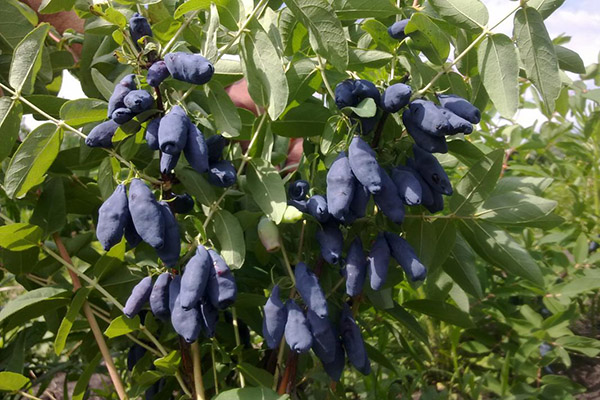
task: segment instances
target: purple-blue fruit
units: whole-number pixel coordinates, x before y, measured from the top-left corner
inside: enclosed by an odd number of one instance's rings
[[[336,350],[336,346],[339,341],[335,330],[327,316],[322,317],[309,308],[306,315],[309,323],[313,338],[312,349],[320,360],[324,363],[330,363],[335,360]]]
[[[337,223],[333,221],[329,221],[321,225],[321,230],[317,231],[316,238],[320,246],[322,257],[330,264],[337,264],[341,259],[343,244],[343,235]]]
[[[325,295],[320,285],[317,277],[313,272],[309,270],[305,263],[299,262],[295,268],[295,275],[296,287],[306,306],[321,318],[327,317],[328,313]]]
[[[304,213],[308,213],[308,211],[307,200],[295,200],[292,199],[288,200],[287,204],[296,208],[300,211]]]
[[[367,272],[367,266],[368,262],[364,253],[362,244],[360,238],[356,237],[351,244],[347,253],[345,271],[346,269],[346,293],[351,297],[356,296],[362,292]]]
[[[379,121],[377,114],[376,116],[364,118],[362,117],[358,117],[359,122],[358,131],[361,135],[366,135],[370,133],[375,127],[377,125],[378,119]]]
[[[328,211],[335,219],[342,220],[348,214],[354,194],[356,180],[352,172],[351,166],[349,159],[343,150],[337,157],[331,165],[326,178],[327,187]],[[310,208],[310,199],[309,206]]]
[[[232,272],[227,265],[224,259],[213,249],[209,249],[208,252],[212,262],[212,269],[210,272],[206,290],[207,292],[208,298],[213,306],[221,310],[226,308],[234,303],[237,295],[237,286]]]
[[[264,307],[263,330],[263,336],[269,349],[274,349],[278,347],[283,336],[287,320],[287,310],[286,308],[280,299],[279,286],[275,285]]]
[[[360,372],[365,375],[367,375],[371,372],[371,368],[364,341],[361,334],[360,330],[353,317],[350,309],[345,303],[342,312],[340,326],[342,341],[351,364]]]
[[[329,212],[327,200],[323,196],[319,195],[314,195],[307,200],[307,207],[308,213],[320,222],[323,223],[329,220],[330,213]]]
[[[213,185],[224,188],[232,186],[237,180],[237,172],[233,164],[228,160],[222,160],[211,164],[210,165],[208,173],[208,181]]]
[[[353,94],[354,89],[355,85],[355,81],[350,79],[339,83],[335,89],[335,103],[339,109],[346,107],[352,107],[357,105],[360,101],[357,96]]]
[[[405,30],[405,29],[407,25],[410,20],[408,19],[403,19],[405,20],[398,21],[388,27],[388,32],[389,36],[395,39],[400,40],[404,39],[406,37]]]
[[[175,303],[176,300],[179,295],[181,287],[181,275],[174,275],[171,280],[169,284],[168,294],[169,294],[168,300],[169,302],[169,309],[171,313],[173,312]]]
[[[158,150],[159,148],[158,133],[161,117],[156,117],[149,122],[146,128],[145,137],[147,143],[149,147],[153,150]]]
[[[436,104],[430,101],[422,99],[413,100],[409,105],[409,107],[413,120],[417,127],[427,134],[435,136],[443,136],[450,131],[450,125],[447,118],[441,111]]]
[[[208,149],[206,142],[202,133],[195,124],[188,120],[188,132],[187,141],[183,151],[186,159],[192,168],[199,173],[207,172],[209,168]]]
[[[219,312],[210,302],[204,301],[200,305],[201,314],[206,335],[209,339],[215,336],[215,331],[216,327],[219,317]]]
[[[303,353],[309,351],[312,345],[313,341],[308,321],[300,307],[291,298],[286,302],[287,316],[287,321],[285,325],[285,331],[284,333],[286,341],[292,351],[299,353]]]
[[[188,262],[185,267],[182,277],[181,284],[181,288],[179,296],[181,305],[184,309],[188,309],[194,307],[200,300],[204,296],[206,287],[210,276],[210,273],[213,268],[213,262],[208,252],[204,246],[198,245],[195,254]]]
[[[99,241],[102,245],[105,251],[107,251],[121,241],[126,224],[130,217],[128,205],[126,189],[124,185],[120,184],[106,201],[102,205],[99,209],[98,222],[96,228],[96,235]]]
[[[171,322],[175,331],[188,343],[194,342],[200,334],[204,325],[200,309],[200,305],[196,302],[191,308],[183,308],[181,305],[181,293],[175,300],[171,314]]]
[[[473,129],[472,124],[468,121],[460,117],[449,110],[438,106],[441,110],[441,111],[446,117],[450,126],[450,131],[446,134],[450,135],[454,135],[460,133],[468,134],[472,133]]]
[[[129,29],[130,34],[133,41],[137,46],[137,41],[144,36],[153,36],[151,28],[146,18],[138,13],[134,13],[132,17],[130,18],[129,23],[130,26]]]
[[[305,200],[309,192],[310,187],[309,183],[305,180],[296,180],[289,185],[288,190],[288,197],[293,200],[299,200],[297,201]]]
[[[166,153],[162,153],[160,157],[160,172],[163,174],[170,174],[172,170],[174,170],[178,162],[181,153],[176,153],[178,154],[173,155]]]
[[[133,112],[133,113],[138,114],[151,108],[154,102],[154,99],[151,94],[144,90],[132,90],[125,96],[124,101],[125,106]]]
[[[125,107],[120,107],[122,108],[117,108],[112,114],[112,120],[116,123],[120,125],[125,123],[131,120],[135,117],[136,113],[135,113],[131,110]]]
[[[407,131],[419,147],[431,153],[448,153],[448,147],[445,137],[441,136],[436,136],[428,134],[421,130],[414,121],[410,109],[407,109],[403,112],[402,119]]]
[[[181,242],[178,223],[167,202],[162,201],[160,203],[163,218],[165,225],[164,245],[160,248],[156,250],[159,257],[167,267],[173,267],[178,263],[181,246]]]
[[[392,169],[391,177],[404,204],[411,206],[421,204],[422,193],[423,193],[421,185],[418,179],[412,171],[406,168],[397,168]]]
[[[378,88],[371,82],[367,80],[359,79],[354,82],[353,95],[357,98],[359,103],[363,100],[367,98],[372,98],[375,102],[376,105],[380,103],[380,98],[381,96]]]
[[[422,176],[432,189],[434,191],[448,196],[452,195],[453,191],[449,178],[445,171],[435,156],[423,150],[417,146],[413,146],[413,151],[415,159],[415,165],[418,172]]]
[[[85,144],[90,147],[112,148],[112,138],[119,126],[115,121],[111,120],[107,120],[95,126],[91,131],[85,140]]]
[[[214,67],[210,61],[199,54],[192,54],[181,52],[176,52],[165,55],[164,60],[171,75],[176,79],[197,85],[201,85],[207,83],[212,77],[214,73]]]
[[[382,109],[387,112],[392,113],[397,112],[404,107],[409,103],[412,92],[411,87],[405,84],[401,83],[397,83],[390,86],[384,91],[379,104]]]
[[[372,247],[368,257],[370,281],[371,288],[374,290],[380,290],[385,283],[387,277],[390,258],[390,250],[387,241],[381,232],[377,237]]]
[[[385,216],[393,222],[399,224],[403,222],[405,214],[404,205],[396,187],[394,183],[385,170],[381,167],[382,187],[381,191],[373,196],[375,203]]]
[[[341,221],[342,222],[347,225],[352,224],[355,220],[359,218],[363,218],[366,214],[366,208],[371,195],[369,191],[359,182],[355,180],[354,194],[347,214],[344,215]]]
[[[186,193],[180,195],[176,195],[172,202],[173,212],[180,214],[186,214],[190,213],[193,209],[195,204],[192,196]]]
[[[160,206],[151,191],[141,179],[134,178],[131,182],[129,189],[129,195],[128,199],[129,209],[136,231],[142,238],[147,243],[156,249],[162,247],[164,243],[165,227],[165,223]]]
[[[229,141],[223,136],[219,134],[216,134],[206,139],[206,143],[208,150],[208,159],[210,164],[218,161],[222,159],[223,151]]]
[[[134,367],[137,363],[145,354],[146,353],[146,349],[140,345],[136,343],[134,343],[130,348],[127,355],[127,370],[132,371]]]
[[[135,228],[131,215],[129,215],[127,222],[124,229],[124,235],[127,241],[131,248],[133,248],[137,246],[142,240],[141,236],[138,234]]]
[[[441,105],[460,117],[474,124],[478,124],[481,119],[481,114],[478,108],[473,105],[465,99],[459,96],[455,95],[437,95]]]
[[[184,110],[179,106],[175,106],[161,119],[158,132],[159,147],[162,152],[174,155],[180,153],[186,146],[188,139],[188,132],[191,123]]]
[[[432,190],[433,202],[430,204],[425,205],[429,212],[434,213],[441,212],[444,208],[444,201],[443,196],[439,192],[433,191]]]
[[[166,79],[170,76],[168,69],[164,61],[160,60],[153,63],[148,70],[146,80],[149,85],[153,87],[157,87]]]
[[[129,74],[122,78],[121,80],[115,87],[108,102],[108,107],[107,116],[109,119],[112,118],[113,113],[116,109],[125,107],[124,102],[123,103],[125,97],[131,90],[135,90],[137,87],[134,74]]]
[[[378,193],[382,188],[382,182],[381,169],[376,159],[376,155],[372,148],[361,138],[356,135],[352,140],[349,149],[348,159],[351,170],[357,180],[373,194]]]
[[[340,381],[345,365],[345,353],[342,344],[341,340],[336,336],[336,344],[334,350],[334,361],[326,363],[322,361],[324,369],[330,378],[332,380],[336,382]],[[320,356],[317,354],[318,358]]]
[[[158,276],[155,282],[152,289],[149,300],[151,311],[155,317],[163,321],[167,321],[170,315],[169,300],[169,287],[171,280],[171,275],[168,273],[163,273]]]
[[[418,172],[416,169],[416,165],[414,159],[408,157],[406,166],[397,166],[396,169],[403,169],[412,172],[416,179],[418,180],[421,187],[422,194],[421,195],[421,204],[426,207],[432,206],[434,202],[434,193],[429,185]]]
[[[386,232],[384,234],[392,256],[398,263],[412,282],[425,280],[427,270],[417,257],[413,249],[407,241],[394,233]]]
[[[134,287],[131,294],[127,300],[125,305],[123,309],[123,313],[129,318],[133,318],[140,312],[142,308],[148,301],[150,297],[152,289],[152,279],[149,277],[145,277]]]

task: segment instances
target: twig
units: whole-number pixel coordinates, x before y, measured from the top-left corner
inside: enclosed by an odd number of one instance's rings
[[[372,148],[377,148],[381,138],[384,125],[389,115],[389,113],[384,111],[379,121],[375,131],[373,140],[371,144]]]
[[[234,329],[235,343],[236,341],[236,347],[240,348],[241,342],[239,332],[239,328],[237,319],[237,315],[236,308],[232,306],[232,322]],[[245,386],[245,379],[241,371],[238,371],[240,383],[240,385],[243,389]],[[238,358],[238,364],[241,364],[243,359],[242,354],[243,349],[238,349],[240,350],[240,354]]]
[[[197,341],[194,341],[191,345],[192,358],[193,362],[193,371],[195,391],[195,398],[198,400],[205,400],[205,395],[201,369],[201,363],[199,346]]]

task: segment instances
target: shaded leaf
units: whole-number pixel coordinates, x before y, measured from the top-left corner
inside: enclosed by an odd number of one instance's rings
[[[219,210],[213,216],[213,231],[218,240],[220,246],[219,253],[231,269],[238,269],[242,267],[245,257],[245,244],[243,231],[237,218],[229,212],[225,210]]]
[[[277,224],[281,222],[287,206],[287,199],[283,181],[275,167],[265,160],[258,158],[254,158],[248,163],[247,180],[247,186],[253,198],[266,215]]]

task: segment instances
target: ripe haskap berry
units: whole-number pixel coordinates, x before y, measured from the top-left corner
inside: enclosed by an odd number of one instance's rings
[[[158,204],[160,204],[163,218],[165,225],[164,245],[161,248],[157,249],[157,253],[160,258],[167,267],[173,267],[178,263],[181,246],[179,227],[177,221],[170,208],[168,203],[163,201]]]
[[[287,315],[287,321],[285,327],[285,332],[284,332],[286,341],[292,351],[299,353],[307,352],[311,348],[313,341],[308,321],[303,312],[293,299],[289,299],[286,303]]]
[[[95,126],[91,131],[85,140],[86,146],[93,147],[112,148],[112,139],[115,133],[119,126],[115,121],[111,120],[107,120]]]
[[[473,132],[473,127],[471,123],[465,119],[462,118],[450,111],[442,107],[438,106],[438,107],[447,119],[450,126],[450,131],[446,134],[450,135],[454,135],[460,133],[469,134]]]
[[[182,214],[186,214],[190,213],[193,209],[195,204],[192,196],[187,193],[183,193],[185,194],[176,195],[172,202],[172,206],[175,213]]]
[[[98,221],[96,228],[96,235],[103,247],[105,252],[121,241],[126,224],[130,216],[128,206],[127,195],[125,186],[120,184],[106,201],[102,205],[99,210]]]
[[[375,127],[379,119],[377,115],[376,115],[372,117],[362,118],[364,117],[358,117],[359,122],[358,131],[362,136],[369,134]]]
[[[304,213],[308,213],[308,211],[307,200],[295,200],[291,199],[286,203],[290,206],[292,206],[299,210],[300,212]]]
[[[210,164],[208,172],[208,181],[213,185],[224,188],[232,186],[237,180],[237,172],[233,164],[228,160],[222,160],[214,163]]]
[[[195,306],[205,294],[205,290],[209,279],[210,273],[213,268],[213,262],[208,252],[204,246],[199,244],[194,255],[186,265],[182,276],[181,287],[179,297],[182,308],[189,309]]]
[[[354,83],[353,95],[357,98],[359,103],[363,100],[367,98],[372,98],[375,102],[376,105],[380,103],[380,99],[381,95],[377,87],[372,82],[362,79],[358,79]]]
[[[341,259],[343,244],[343,235],[337,223],[333,221],[329,221],[321,225],[322,229],[316,232],[316,238],[320,246],[322,257],[330,264],[337,264]]]
[[[120,125],[125,123],[131,120],[135,117],[136,113],[135,113],[131,110],[125,107],[120,107],[122,108],[118,108],[113,112],[112,116],[112,120],[116,123]]]
[[[415,172],[407,168],[396,167],[392,170],[391,177],[404,204],[411,206],[421,204],[422,193],[422,187],[418,179],[415,175]]]
[[[194,342],[200,334],[204,326],[203,318],[202,317],[199,303],[195,303],[189,308],[183,308],[181,305],[181,293],[175,300],[171,314],[171,322],[175,331],[188,343]]]
[[[360,101],[357,96],[353,94],[355,84],[355,80],[345,80],[337,85],[335,89],[335,102],[338,108],[353,107],[357,105]]]
[[[151,94],[144,90],[132,90],[125,96],[124,101],[125,106],[133,112],[133,113],[138,114],[151,108],[154,102],[154,99]]]
[[[351,364],[360,372],[365,375],[367,375],[371,372],[371,368],[364,341],[361,334],[360,329],[353,317],[350,309],[345,303],[342,312],[340,325],[342,341]]]
[[[390,249],[384,235],[381,232],[377,237],[372,247],[368,257],[369,267],[370,285],[373,290],[380,290],[385,283],[387,277],[389,261],[390,261]]]
[[[450,125],[447,118],[438,107],[436,104],[428,100],[418,99],[410,103],[409,107],[413,120],[417,127],[427,134],[435,136],[443,136],[450,132]]]
[[[362,293],[367,271],[367,260],[365,256],[360,238],[356,237],[350,246],[347,254],[345,270],[346,278],[346,293],[352,297]]]
[[[281,246],[281,240],[277,226],[274,222],[267,217],[263,216],[260,220],[257,226],[257,230],[260,241],[268,252],[273,252],[278,250]]]
[[[146,353],[146,349],[136,343],[132,346],[131,346],[128,352],[127,357],[127,370],[132,371],[134,367],[138,362]]]
[[[129,209],[136,231],[142,238],[147,243],[156,249],[162,247],[164,243],[165,227],[165,223],[160,206],[151,191],[145,183],[135,177],[131,182],[129,189],[129,195],[128,199]]]
[[[349,147],[348,161],[353,174],[359,182],[369,190],[373,194],[378,193],[382,188],[382,181],[381,170],[377,161],[375,151],[361,138],[355,135]]]
[[[371,195],[367,188],[365,187],[356,180],[355,179],[355,184],[354,193],[347,216],[344,217],[344,223],[349,224],[353,223],[356,219],[364,217],[366,214],[366,208]]]
[[[170,315],[169,300],[169,287],[171,280],[171,275],[168,273],[163,273],[158,276],[155,282],[152,289],[149,300],[151,311],[155,317],[163,321],[167,321]]]
[[[356,180],[352,172],[350,163],[346,153],[342,151],[337,157],[331,165],[326,177],[327,185],[327,198],[329,199],[328,212],[335,218],[342,221],[349,212],[350,207],[354,194]]]
[[[225,309],[234,303],[237,295],[237,286],[232,272],[227,265],[224,259],[213,249],[209,249],[208,251],[211,258],[213,269],[210,271],[209,278],[207,285],[207,292],[208,298],[212,305],[218,309]]]
[[[391,255],[398,263],[412,282],[425,280],[426,275],[426,268],[417,257],[413,249],[407,241],[394,233],[386,232],[384,234],[390,249]]]
[[[414,121],[410,109],[407,109],[403,112],[402,119],[407,131],[418,146],[422,148],[422,149],[431,153],[448,153],[448,148],[445,137],[441,136],[436,136],[428,134],[421,130]]]
[[[217,162],[222,159],[223,151],[228,142],[228,141],[223,135],[217,134],[206,139],[206,143],[208,150],[208,156],[209,164]]]
[[[300,200],[305,200],[308,194],[310,188],[309,183],[305,180],[296,180],[289,185],[288,190],[288,195],[290,199],[295,200],[302,201]]]
[[[160,159],[160,172],[163,174],[170,174],[172,170],[174,170],[178,162],[181,153],[176,153],[178,154],[173,155],[166,153],[162,153]]]
[[[413,146],[413,151],[415,159],[415,167],[419,173],[431,187],[433,191],[450,196],[453,192],[452,186],[447,174],[435,156],[423,150],[417,146]]]
[[[385,216],[393,222],[398,224],[402,224],[405,214],[405,209],[402,200],[394,183],[385,170],[381,167],[382,187],[381,191],[373,196],[375,203]]]
[[[442,106],[462,118],[474,124],[478,124],[481,119],[481,114],[478,108],[473,105],[465,99],[459,96],[455,95],[438,95],[438,98]]]
[[[203,301],[200,306],[201,314],[205,331],[206,337],[211,338],[215,336],[216,325],[218,321],[219,317],[219,313],[217,309],[209,302]]]
[[[205,139],[202,133],[195,124],[188,120],[188,135],[186,144],[183,151],[186,159],[192,168],[199,173],[207,172],[209,168],[208,149]]]
[[[339,341],[337,334],[328,317],[327,316],[321,317],[317,315],[314,311],[309,308],[306,315],[309,323],[313,338],[312,349],[320,360],[324,363],[331,363],[335,360],[336,350],[336,346]]]
[[[181,287],[181,275],[176,275],[172,277],[172,279],[169,284],[168,293],[169,309],[172,314],[175,305],[175,301],[179,295]]]
[[[138,13],[134,13],[132,17],[130,18],[129,22],[130,28],[129,26],[129,31],[133,42],[137,45],[138,40],[145,36],[153,36],[151,28],[146,18]]]
[[[161,151],[168,154],[175,155],[181,152],[186,146],[190,122],[184,110],[179,106],[175,106],[161,119],[158,132],[159,147]]]
[[[325,296],[317,277],[313,272],[309,270],[305,263],[299,262],[295,268],[295,273],[296,287],[307,307],[318,315],[318,317],[323,318],[328,315],[327,304]]]
[[[425,205],[429,212],[434,213],[436,213],[443,210],[444,208],[444,201],[443,196],[439,192],[433,191],[432,192],[433,198],[433,202],[434,203]]]
[[[264,307],[263,331],[263,336],[269,349],[274,349],[278,347],[283,336],[287,320],[287,310],[286,308],[280,299],[280,293],[279,286],[275,285]]]
[[[192,54],[181,52],[176,52],[165,55],[164,60],[170,73],[175,79],[197,85],[201,85],[207,83],[212,77],[214,73],[214,67],[210,61],[199,54]]]
[[[162,61],[157,61],[152,64],[148,70],[146,79],[148,84],[153,87],[157,87],[166,79],[170,76],[168,69],[165,62],[161,60]]]
[[[410,100],[412,94],[412,90],[410,86],[401,83],[397,83],[390,86],[384,91],[381,97],[380,106],[384,111],[391,113],[397,112],[408,104]]]
[[[145,137],[147,143],[149,147],[153,150],[159,150],[158,133],[161,117],[156,117],[149,122],[146,128]]]
[[[138,234],[135,228],[131,215],[129,215],[127,222],[124,229],[124,235],[126,239],[126,240],[130,246],[132,248],[136,247],[142,240],[141,236]]]
[[[145,277],[133,288],[132,292],[127,301],[123,309],[123,313],[129,318],[133,318],[140,312],[142,308],[148,301],[150,297],[152,289],[152,279],[149,277]]]
[[[314,195],[308,199],[307,204],[306,202],[308,213],[320,222],[323,223],[328,221],[330,215],[328,207],[327,200],[323,196],[319,195]]]
[[[388,32],[389,36],[395,39],[400,40],[404,39],[406,37],[405,30],[406,27],[409,21],[409,19],[403,19],[405,20],[398,21],[393,24],[389,27],[388,28]]]
[[[336,336],[336,344],[334,350],[334,360],[331,362],[325,362],[321,359],[324,369],[332,381],[339,382],[341,378],[345,364],[345,353],[342,344],[341,340]],[[315,354],[320,358],[316,351],[315,350]]]
[[[124,103],[124,99],[127,94],[132,90],[138,89],[137,88],[134,74],[129,74],[122,78],[121,80],[115,87],[108,102],[108,108],[107,117],[112,118],[113,113],[116,109],[125,107]]]

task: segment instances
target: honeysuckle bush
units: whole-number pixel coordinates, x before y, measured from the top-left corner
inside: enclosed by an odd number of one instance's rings
[[[568,37],[549,38],[543,20],[562,5],[562,0],[517,1],[509,16],[490,16],[480,0],[370,1],[351,0],[233,1],[44,1],[40,13],[74,9],[85,22],[84,34],[68,31],[62,36],[18,1],[8,0],[0,12],[0,149],[1,167],[0,228],[2,303],[0,314],[0,389],[10,398],[41,395],[57,373],[66,372],[66,380],[76,382],[73,399],[94,393],[104,398],[202,398],[237,399],[272,398],[398,398],[417,394],[424,398],[569,398],[586,389],[567,378],[573,355],[595,357],[600,351],[600,343],[593,337],[600,275],[595,270],[600,252],[594,252],[600,206],[598,179],[600,93],[586,88],[600,82],[598,64],[586,68],[578,55],[568,48]],[[339,266],[324,262],[316,239],[318,220],[287,205],[286,186],[300,178],[310,182],[310,195],[325,195],[327,170],[359,129],[356,116],[376,121],[369,133],[361,137],[375,149],[378,163],[386,169],[404,164],[412,154],[413,139],[406,133],[400,113],[386,114],[367,101],[349,110],[335,107],[335,86],[346,79],[368,79],[381,90],[399,81],[412,87],[413,99],[444,93],[465,97],[481,110],[482,118],[472,134],[449,136],[447,154],[436,154],[455,188],[441,212],[431,213],[421,206],[408,207],[402,224],[391,222],[370,199],[367,215],[342,229],[346,248],[358,236],[367,250],[383,230],[403,235],[428,270],[424,283],[412,283],[393,262],[383,289],[374,292],[367,283],[359,296],[348,298]],[[365,377],[347,363],[340,382],[332,383],[314,353],[293,354],[286,345],[267,351],[262,335],[262,308],[276,283],[284,296],[294,296],[291,266],[303,261],[319,275],[335,327],[343,304],[350,303],[365,342],[372,371]],[[239,295],[232,307],[220,313],[214,338],[201,337],[191,346],[148,311],[129,320],[121,311],[133,288],[143,277],[180,272],[198,244],[217,249],[234,273]],[[178,264],[169,270],[147,243],[130,248],[124,240],[105,252],[95,235],[99,208],[121,182],[127,184],[135,177],[144,180],[162,200],[189,192],[196,202],[191,214],[176,214],[182,242]],[[237,183],[227,188],[212,186],[182,158],[173,172],[160,173],[160,152],[149,149],[144,133],[151,119],[179,105],[206,137],[219,133],[229,139],[225,154],[237,170]],[[118,128],[108,149],[86,147],[85,136],[107,117],[108,101],[117,82],[132,73],[140,87],[153,94],[156,105]],[[156,61],[175,51],[201,54],[214,65],[214,77],[204,86],[169,78],[154,91],[146,83],[147,69]],[[64,68],[77,76],[88,98],[68,101],[57,96]],[[256,111],[236,107],[223,88],[245,77]],[[133,39],[127,23],[136,11],[151,24],[152,35]],[[297,166],[285,165],[290,139],[304,138],[302,156]],[[537,108],[541,123],[523,127],[513,118],[523,108]],[[408,18],[404,39],[391,39],[386,27]],[[504,19],[514,20],[512,38],[494,30]],[[101,373],[111,385],[87,389],[93,373]],[[35,128],[20,123],[26,113],[43,123]],[[257,227],[268,226],[269,241],[259,235]],[[71,49],[82,44],[81,56],[76,60]]]

